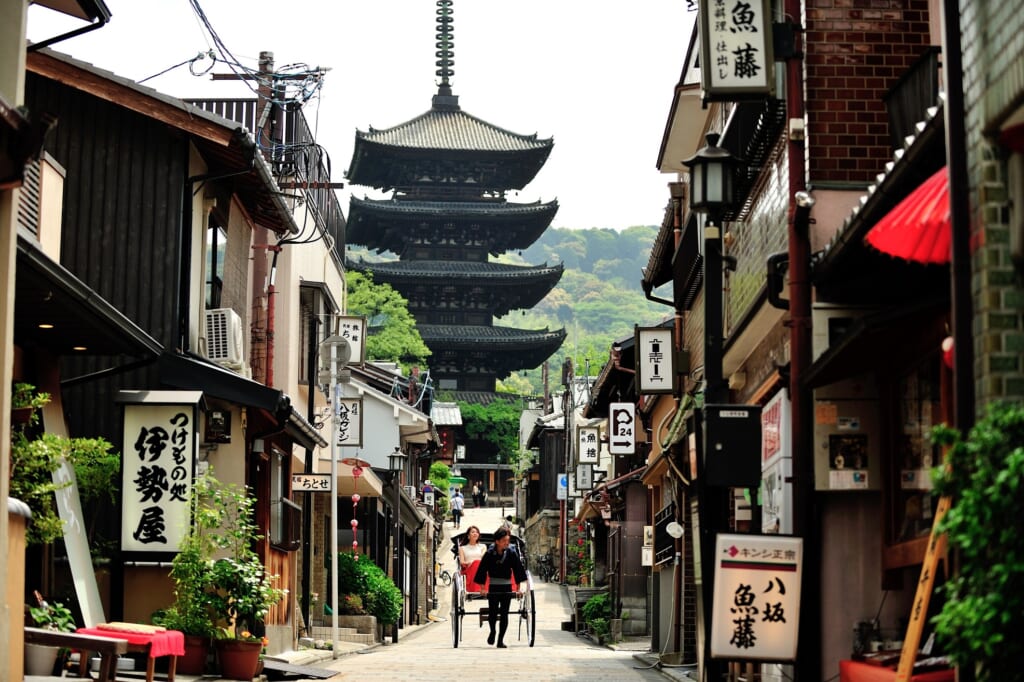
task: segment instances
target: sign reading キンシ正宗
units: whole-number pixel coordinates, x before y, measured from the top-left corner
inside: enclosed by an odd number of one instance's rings
[[[122,482],[122,522],[121,547],[124,552],[176,552],[189,527],[189,504],[198,444],[198,392],[168,392],[140,393],[152,401],[174,400],[176,395],[183,401],[179,404],[147,402],[125,404],[123,421],[124,447]]]
[[[792,661],[796,660],[802,566],[802,539],[775,535],[720,534],[716,536],[711,645],[711,657],[735,660]]]
[[[701,80],[704,101],[733,101],[746,98],[762,98],[772,94],[774,87],[773,34],[768,0],[699,0],[701,56]]]

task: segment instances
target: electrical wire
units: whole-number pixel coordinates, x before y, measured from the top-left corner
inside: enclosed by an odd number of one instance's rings
[[[204,75],[210,71],[215,66],[217,59],[212,49],[205,52],[199,52],[196,56],[167,68],[157,73],[137,81],[140,84],[158,77],[187,64],[193,76],[199,76]],[[211,58],[211,65],[202,71],[197,73],[194,68],[195,63],[207,57]]]

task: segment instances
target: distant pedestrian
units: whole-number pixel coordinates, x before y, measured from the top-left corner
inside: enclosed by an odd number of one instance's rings
[[[472,496],[474,507],[481,507],[480,494],[480,487],[478,483],[474,483],[472,489]]]
[[[451,505],[453,518],[453,525],[456,529],[460,527],[461,518],[463,514],[464,506],[464,498],[461,492],[461,489],[456,489],[451,501]]]

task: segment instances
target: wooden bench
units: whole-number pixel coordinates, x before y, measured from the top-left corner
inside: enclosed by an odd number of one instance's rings
[[[129,644],[128,640],[55,631],[30,627],[24,627],[24,641],[28,643],[68,648],[77,650],[81,652],[80,675],[85,676],[88,664],[89,654],[94,651],[100,655],[101,661],[98,679],[102,682],[115,679],[118,655],[129,652]]]

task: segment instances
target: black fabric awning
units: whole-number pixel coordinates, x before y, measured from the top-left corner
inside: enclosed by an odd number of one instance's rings
[[[19,235],[17,242],[14,330],[14,344],[28,348],[43,348],[56,356],[75,355],[129,356],[140,358],[154,358],[162,352],[162,345],[69,271],[46,255],[32,239]]]
[[[298,445],[311,449],[316,446],[325,447],[329,444],[309,422],[292,407],[289,396],[280,390],[269,387],[223,368],[198,356],[166,352],[161,357],[159,363],[161,383],[178,388],[203,391],[206,396],[262,410],[275,420],[288,436]]]
[[[891,308],[859,319],[842,338],[833,343],[811,366],[803,378],[803,384],[808,388],[816,388],[869,372],[881,371],[910,362],[915,357],[919,357],[930,348],[938,349],[944,334],[945,315],[950,305],[947,299],[939,298],[907,306]]]

